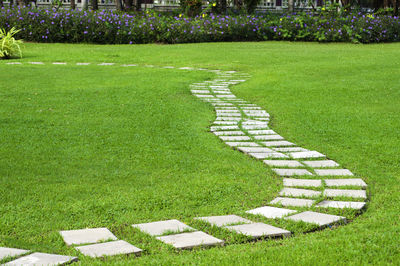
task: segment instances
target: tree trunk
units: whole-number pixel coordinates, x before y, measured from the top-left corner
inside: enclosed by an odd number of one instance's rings
[[[3,0],[0,0],[0,7],[3,7],[4,5]]]
[[[115,0],[116,2],[116,9],[120,11],[122,11],[122,4],[121,0]]]
[[[222,13],[226,13],[227,7],[227,0],[220,0],[220,12]]]
[[[399,14],[399,8],[400,0],[393,0],[393,7],[394,11],[393,14],[394,16],[398,16]]]
[[[294,11],[294,0],[288,0],[288,9],[289,13],[293,13]]]
[[[74,10],[76,9],[76,5],[75,0],[70,0],[70,7],[73,11]]]
[[[92,11],[93,10],[98,10],[98,1],[96,0],[90,0],[91,2]]]

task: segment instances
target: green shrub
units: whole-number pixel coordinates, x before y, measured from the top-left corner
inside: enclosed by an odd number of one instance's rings
[[[14,35],[18,33],[20,30],[16,30],[13,26],[8,32],[4,29],[0,29],[0,58],[4,59],[8,59],[15,56],[19,55],[19,57],[22,57],[22,53],[21,51],[20,44],[22,44],[22,40],[15,40]]]

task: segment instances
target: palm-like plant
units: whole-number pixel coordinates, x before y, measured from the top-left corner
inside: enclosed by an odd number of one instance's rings
[[[14,56],[17,56],[22,57],[22,54],[20,46],[22,44],[22,40],[15,40],[14,35],[18,33],[20,30],[16,30],[13,26],[13,28],[8,31],[8,32],[4,29],[0,29],[0,58],[3,59],[8,59]]]

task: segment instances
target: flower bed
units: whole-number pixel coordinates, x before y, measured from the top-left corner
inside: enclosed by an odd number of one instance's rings
[[[26,41],[45,42],[64,42],[77,43],[83,42],[105,44],[160,43],[214,42],[221,41],[252,41],[275,40],[337,42],[359,42],[364,43],[395,42],[400,40],[400,17],[367,15],[359,13],[343,15],[336,15],[329,13],[304,13],[288,15],[276,15],[268,14],[227,16],[209,14],[191,18],[166,15],[151,12],[130,14],[113,11],[84,11],[36,9],[28,8],[1,8],[0,13],[0,28],[8,29],[14,27],[22,30],[17,35]]]

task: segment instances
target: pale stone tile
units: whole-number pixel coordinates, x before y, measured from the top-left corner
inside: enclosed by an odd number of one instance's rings
[[[283,181],[284,186],[289,187],[318,187],[322,186],[322,182],[321,180],[313,179],[302,179],[288,178],[284,178]]]
[[[366,203],[364,202],[357,202],[339,201],[334,201],[324,200],[316,205],[316,207],[320,207],[329,208],[327,207],[334,208],[338,208],[342,209],[347,208],[360,210],[361,209],[365,206]]]
[[[267,218],[275,219],[276,218],[281,218],[287,215],[294,213],[298,212],[297,211],[288,209],[273,207],[267,206],[263,206],[265,207],[261,207],[247,211],[245,212],[247,213],[255,215],[261,215]]]
[[[257,135],[253,137],[257,140],[283,140],[284,138],[282,136],[278,135]]]
[[[317,224],[321,227],[330,225],[339,222],[346,222],[346,218],[341,216],[332,215],[315,212],[310,211],[306,211],[292,216],[285,217],[285,219],[289,220],[298,221],[302,221],[308,223],[312,223]]]
[[[18,249],[14,248],[0,247],[0,261],[8,257],[14,257],[19,256],[25,254],[29,252],[29,250]]]
[[[330,160],[320,160],[318,161],[303,161],[303,163],[310,167],[315,168],[335,167],[337,167],[340,165],[334,161]]]
[[[239,130],[239,127],[237,125],[233,125],[231,126],[212,126],[210,129],[211,132],[218,131],[233,130]]]
[[[234,136],[245,135],[245,133],[241,131],[214,131],[213,134],[215,134],[217,136]]]
[[[111,256],[125,254],[131,254],[140,255],[142,251],[142,250],[134,246],[127,242],[122,240],[117,240],[119,241],[114,241],[110,242],[94,244],[90,245],[76,247],[74,248],[80,251],[80,252],[86,256],[94,257],[94,258],[98,257]]]
[[[362,179],[358,178],[353,178],[355,179],[325,179],[325,183],[328,187],[347,186],[359,186],[366,189],[367,185]]]
[[[239,150],[245,153],[269,153],[274,152],[274,151],[268,148],[262,147],[238,147],[238,151]]]
[[[113,234],[106,228],[92,228],[88,229],[70,230],[64,231],[60,231],[60,233],[64,241],[67,245],[75,245],[93,243],[109,240],[117,240],[117,237]]]
[[[189,249],[200,246],[210,246],[223,245],[224,241],[216,238],[207,234],[203,232],[198,231],[196,232],[184,233],[157,237],[157,239],[165,243],[173,246],[178,249]]]
[[[219,136],[220,139],[224,141],[243,141],[241,140],[246,141],[251,140],[251,138],[247,136]]]
[[[284,148],[280,147],[282,148],[274,148],[275,151],[282,152],[302,152],[307,151],[309,150],[299,147],[282,147]]]
[[[283,188],[279,193],[280,196],[284,196],[299,197],[317,197],[321,195],[322,193],[319,191],[303,189],[291,188]]]
[[[270,202],[270,204],[281,204],[282,206],[303,207],[310,207],[314,204],[315,200],[307,199],[292,198],[280,197],[276,197],[275,199]]]
[[[290,158],[286,155],[281,153],[275,152],[271,152],[267,153],[247,153],[251,156],[257,159],[263,159],[280,158]]]
[[[272,130],[249,130],[248,133],[252,135],[267,135],[269,134],[274,135],[277,133]]]
[[[324,192],[324,196],[329,197],[344,197],[361,198],[365,199],[367,198],[366,191],[364,190],[355,190],[337,189],[325,189]]]
[[[236,215],[224,215],[222,216],[217,216],[201,217],[194,218],[197,220],[201,220],[209,223],[218,227],[222,227],[223,226],[236,224],[243,223],[251,223],[253,222],[249,220]]]
[[[276,168],[272,169],[275,173],[281,176],[297,176],[308,175],[312,175],[312,173],[305,169],[287,169]]]
[[[243,147],[241,146],[250,147],[258,147],[259,145],[259,144],[252,142],[224,142],[228,145],[232,147]]]
[[[225,228],[236,232],[242,234],[255,238],[255,239],[259,238],[268,237],[274,237],[285,236],[287,237],[291,235],[291,232],[283,229],[262,223],[250,223],[252,224],[247,224],[231,226],[226,226]]]
[[[132,225],[132,227],[137,228],[142,231],[153,236],[162,235],[168,232],[181,232],[187,230],[194,230],[194,229],[181,222],[177,220],[173,219],[173,220],[160,221],[147,223],[140,224],[136,224]]]
[[[190,91],[194,94],[210,94],[210,91],[208,90],[192,90]]]
[[[266,142],[262,142],[260,143],[268,147],[272,147],[287,146],[291,146],[295,145],[294,143],[287,141],[270,141]]]
[[[268,165],[274,167],[304,167],[300,162],[293,160],[264,160],[263,162]]]
[[[306,152],[293,152],[289,155],[295,159],[300,159],[315,158],[319,158],[324,157],[326,156],[316,151],[310,151]]]
[[[5,264],[6,265],[30,265],[62,265],[74,262],[78,260],[78,258],[69,256],[58,255],[54,254],[40,253],[36,252],[36,253],[31,254],[12,261]]]
[[[314,170],[317,175],[324,176],[353,176],[353,173],[347,169],[316,169]]]

